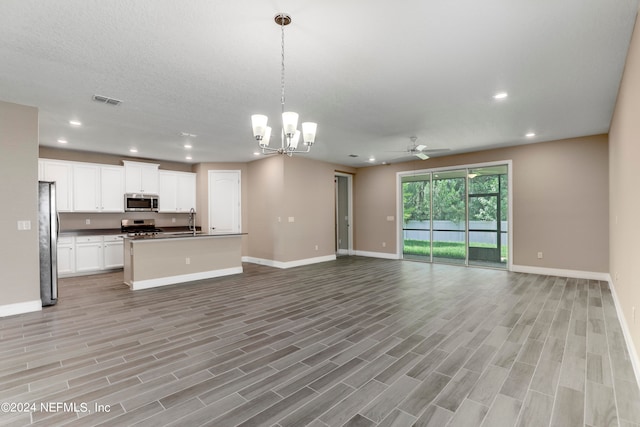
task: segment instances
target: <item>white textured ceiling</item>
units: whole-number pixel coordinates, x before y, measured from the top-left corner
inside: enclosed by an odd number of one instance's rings
[[[413,134],[431,149],[448,148],[453,153],[608,132],[639,0],[461,0],[454,2],[439,0],[322,0],[220,0],[1,0],[0,5],[0,100],[39,107],[41,145],[58,146],[58,138],[68,139],[67,148],[130,156],[129,147],[137,147],[138,157],[194,163],[216,161],[251,161],[257,158],[249,121],[252,113],[267,114],[274,125],[280,112],[280,29],[272,19],[277,12],[290,13],[294,22],[285,29],[287,109],[298,112],[302,121],[318,121],[318,136],[309,158],[362,167],[371,155],[379,162],[402,158]],[[117,107],[92,102],[94,93],[124,101]],[[192,161],[186,161],[185,141],[193,143]],[[498,102],[491,96],[505,90],[510,97]],[[80,119],[82,128],[70,128],[68,119]],[[530,131],[538,133],[533,139],[523,136]],[[196,134],[196,138],[182,137],[181,132]]]

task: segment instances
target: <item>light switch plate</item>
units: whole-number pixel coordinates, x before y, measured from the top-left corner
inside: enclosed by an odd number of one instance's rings
[[[20,231],[26,231],[31,229],[31,221],[27,220],[17,221],[17,229]]]

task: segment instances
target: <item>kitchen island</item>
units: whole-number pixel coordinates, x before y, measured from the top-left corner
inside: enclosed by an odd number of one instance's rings
[[[160,234],[153,236],[137,236],[124,238],[124,281],[133,290],[138,290],[242,273],[241,246],[242,236],[247,233],[219,233],[203,234],[182,233],[178,234]]]

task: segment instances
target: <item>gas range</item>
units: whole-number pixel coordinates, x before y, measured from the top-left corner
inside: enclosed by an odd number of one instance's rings
[[[164,231],[162,229],[156,228],[154,219],[121,219],[121,231],[131,237],[135,236],[138,237],[152,237]]]

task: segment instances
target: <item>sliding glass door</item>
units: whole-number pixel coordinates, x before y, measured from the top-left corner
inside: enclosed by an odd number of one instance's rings
[[[508,249],[508,165],[499,165],[474,168],[463,168],[410,174],[401,177],[403,212],[403,258],[424,261],[506,268]]]
[[[433,237],[433,257],[431,261],[461,264],[465,264],[466,258],[466,169],[439,172],[433,174],[433,219],[432,223]]]
[[[507,218],[508,212],[507,189],[507,167],[503,166],[471,169],[468,174],[469,180],[468,209],[469,249],[468,261],[469,265],[480,265],[496,267],[506,267],[508,249],[507,242]]]
[[[431,207],[431,174],[403,178],[402,184],[403,200],[403,242],[403,258],[412,259],[427,261],[431,261],[431,231],[430,227]]]

